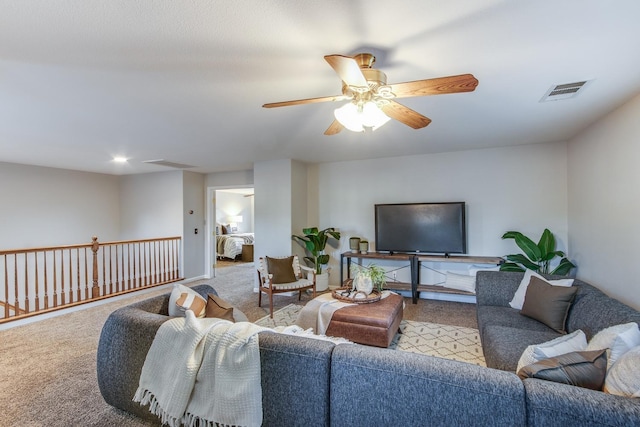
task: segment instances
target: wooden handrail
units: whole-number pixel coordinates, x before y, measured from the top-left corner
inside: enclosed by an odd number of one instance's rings
[[[181,280],[180,264],[181,237],[171,237],[101,242],[94,236],[91,243],[8,250],[0,251],[0,305],[0,323],[70,307]]]

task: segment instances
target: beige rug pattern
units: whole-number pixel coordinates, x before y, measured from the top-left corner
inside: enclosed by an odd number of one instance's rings
[[[482,366],[486,366],[481,346],[478,329],[409,320],[402,320],[400,327],[401,333],[396,334],[389,348],[391,349],[450,359]],[[275,312],[272,320],[268,315],[254,322],[264,327],[288,326],[294,324],[302,306],[291,304]]]

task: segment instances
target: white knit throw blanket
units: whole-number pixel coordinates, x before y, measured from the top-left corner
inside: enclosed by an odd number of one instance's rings
[[[247,322],[234,323],[224,320],[212,318],[197,319],[192,311],[188,310],[185,317],[168,320],[160,326],[145,360],[137,390],[133,400],[144,405],[149,404],[151,412],[159,416],[163,423],[176,427],[183,423],[187,426],[209,426],[222,425],[245,426],[260,426],[262,422],[262,397],[258,340],[257,333],[269,329]]]

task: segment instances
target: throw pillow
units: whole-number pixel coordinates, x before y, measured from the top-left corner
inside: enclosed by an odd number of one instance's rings
[[[452,289],[475,293],[476,280],[475,276],[457,274],[449,271],[446,273],[446,277],[444,287]]]
[[[640,398],[640,371],[638,368],[640,365],[640,345],[624,353],[612,366],[607,373],[605,381],[604,392],[621,396]]]
[[[624,324],[616,325],[602,330],[593,336],[588,345],[586,350],[609,349],[608,360],[608,368],[611,368],[618,358],[634,347],[640,346],[640,330],[637,323],[632,322]]]
[[[200,318],[205,316],[206,300],[199,294],[186,286],[179,284],[175,284],[170,295],[168,309],[170,316],[180,316],[184,317],[186,310],[191,310],[194,312],[195,316]]]
[[[560,333],[566,334],[565,325],[569,309],[572,303],[578,289],[575,287],[563,287],[553,286],[545,281],[536,277],[532,277],[526,293],[524,304],[520,313],[541,322]]]
[[[525,366],[535,363],[541,360],[572,352],[586,350],[587,346],[586,334],[581,330],[577,330],[570,334],[564,335],[544,343],[528,346],[522,354],[517,366],[516,373]]]
[[[235,322],[233,315],[233,306],[218,296],[214,294],[208,294],[204,317],[209,318],[219,318]]]
[[[222,225],[221,227],[223,235],[230,234],[230,226],[228,225]]]
[[[524,275],[516,292],[515,293],[513,298],[509,304],[513,308],[518,309],[522,309],[527,289],[531,280],[531,277],[536,277],[547,282],[548,283],[555,286],[570,287],[573,283],[573,279],[564,279],[552,280],[548,281],[541,276],[537,273],[531,270],[527,270]]]
[[[284,258],[272,258],[266,257],[268,273],[272,275],[272,284],[291,283],[297,281],[293,268],[293,261],[294,257],[292,256]]]
[[[607,362],[605,350],[574,352],[561,355],[553,358],[542,360],[531,365],[526,366],[518,371],[518,376],[523,379],[528,378],[535,378],[596,390],[602,390],[605,379]]]

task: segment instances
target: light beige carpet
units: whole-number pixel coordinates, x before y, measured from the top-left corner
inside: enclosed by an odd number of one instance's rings
[[[482,366],[486,366],[479,337],[478,329],[432,323],[415,321],[403,319],[400,325],[401,332],[396,335],[388,348],[398,350],[422,354],[465,362]],[[254,323],[267,327],[286,326],[293,325],[302,306],[291,304],[273,313],[275,314],[272,320],[268,315]]]

